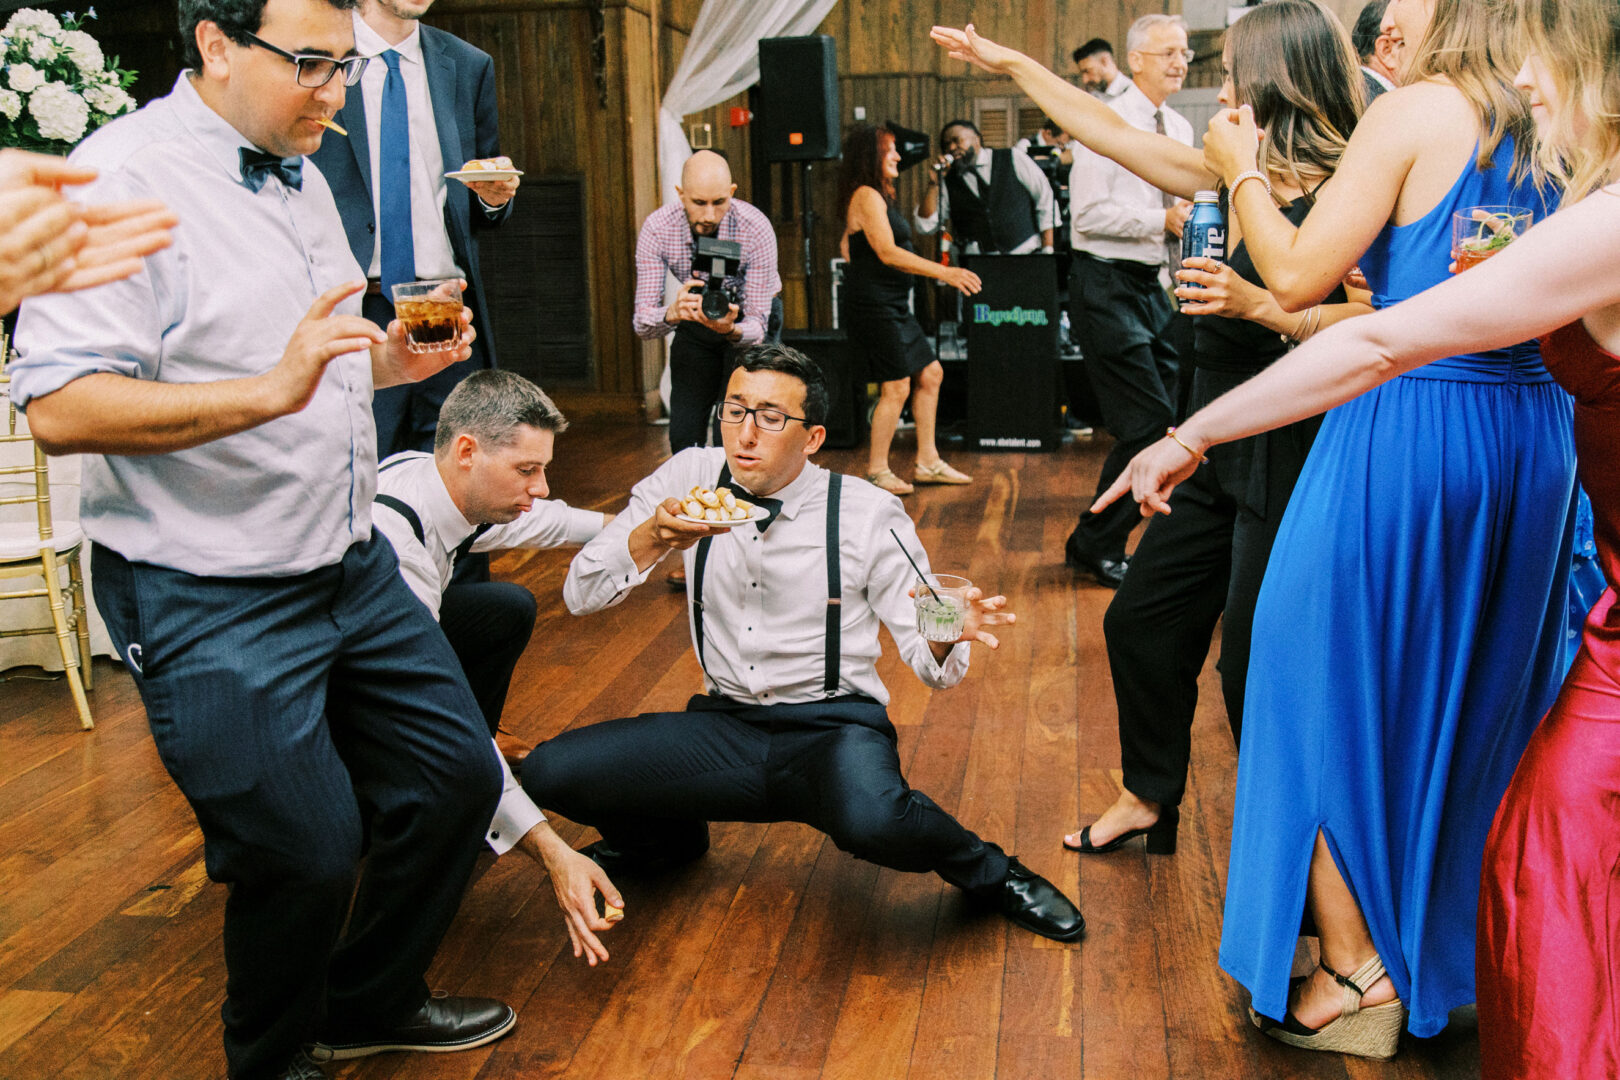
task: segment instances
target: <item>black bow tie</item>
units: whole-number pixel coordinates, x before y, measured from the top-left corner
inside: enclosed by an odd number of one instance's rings
[[[261,190],[268,176],[274,173],[288,188],[301,191],[303,157],[284,158],[252,148],[242,147],[240,151],[240,165],[243,182],[255,193]]]
[[[767,517],[756,522],[757,527],[760,532],[764,532],[780,513],[783,505],[782,500],[776,498],[757,496],[742,490],[743,497],[748,501],[763,508],[767,511]]]

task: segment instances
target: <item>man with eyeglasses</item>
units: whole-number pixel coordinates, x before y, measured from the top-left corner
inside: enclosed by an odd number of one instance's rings
[[[371,390],[425,377],[470,355],[471,329],[438,353],[411,354],[397,321],[385,331],[360,315],[363,283],[325,179],[306,162],[361,68],[347,0],[181,0],[178,9],[188,67],[167,96],[96,131],[72,157],[99,173],[82,198],[93,205],[161,197],[180,217],[171,247],[148,257],[133,277],[79,293],[38,297],[22,305],[12,392],[46,451],[86,453],[81,521],[92,543],[97,605],[144,701],[158,754],[198,818],[209,876],[229,887],[224,920],[226,1070],[234,1080],[322,1077],[314,1057],[348,1058],[390,1049],[453,1050],[489,1043],[513,1028],[513,1010],[487,998],[432,998],[423,977],[457,909],[501,788],[499,762],[455,653],[401,578],[392,548],[370,526],[376,466]]]
[[[1070,177],[1072,261],[1070,283],[1071,325],[1107,427],[1116,440],[1098,478],[1097,493],[1107,489],[1135,453],[1162,434],[1173,423],[1177,394],[1177,355],[1169,336],[1175,310],[1166,291],[1169,270],[1180,267],[1179,242],[1191,205],[1157,189],[1120,166],[1082,146],[1076,146]],[[1166,135],[1190,146],[1194,137],[1189,123],[1165,103],[1180,88],[1194,54],[1188,47],[1186,24],[1179,15],[1148,14],[1133,22],[1126,37],[1131,86],[1106,103],[1135,128]],[[1083,511],[1065,546],[1066,561],[1107,587],[1117,588],[1127,570],[1126,541],[1141,519],[1133,507],[1120,511],[1117,503],[1098,515]]]
[[[510,215],[520,178],[464,184],[444,176],[472,159],[491,160],[510,169],[512,162],[500,155],[494,63],[489,54],[447,32],[421,23],[435,0],[361,0],[353,22],[357,49],[372,61],[336,117],[349,137],[328,137],[312,157],[332,188],[351,249],[369,279],[363,312],[381,327],[393,319],[392,285],[413,280],[465,279],[465,299],[481,329],[470,359],[419,383],[380,390],[374,400],[380,458],[404,451],[432,451],[436,418],[450,390],[473,371],[497,366],[486,296],[482,281],[477,233],[501,225]],[[488,580],[487,557],[477,556],[462,563],[462,580]]]
[[[619,604],[672,551],[686,562],[691,633],[706,687],[680,712],[653,713],[575,728],[537,747],[523,763],[522,783],[537,804],[599,829],[603,839],[586,850],[611,875],[646,875],[681,865],[707,852],[710,821],[800,821],[827,833],[843,851],[889,868],[937,874],[1026,929],[1060,941],[1077,941],[1085,928],[1078,909],[1051,884],[969,830],[905,780],[886,704],[890,696],[877,672],[880,624],[888,628],[904,662],[930,687],[946,690],[967,675],[970,641],[998,647],[992,629],[1013,623],[1003,598],[969,590],[963,629],[954,643],[923,640],[911,592],[917,580],[907,555],[926,574],[928,558],[899,499],[858,478],[832,473],[809,463],[825,439],[829,395],[819,366],[791,348],[761,344],[746,351],[729,379],[720,415],[724,448],[691,448],[677,454],[634,488],[628,508],[577,554],[564,586],[564,601],[576,615]],[[728,528],[682,520],[682,500],[693,487],[726,488],[764,510],[765,518]]]

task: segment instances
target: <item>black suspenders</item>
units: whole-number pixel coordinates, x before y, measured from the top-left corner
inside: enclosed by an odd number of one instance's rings
[[[837,695],[841,655],[841,573],[839,513],[842,474],[830,471],[826,520],[827,584],[826,625],[824,662],[824,692],[828,697]],[[705,537],[697,544],[691,588],[695,646],[700,666],[707,670],[704,663],[703,600],[704,575],[712,537]],[[731,478],[728,464],[723,468],[716,486],[726,486]]]
[[[824,693],[830,697],[836,695],[841,655],[841,568],[839,514],[842,473],[830,472],[826,522],[827,605],[826,616]]]
[[[422,521],[413,507],[394,496],[379,493],[375,497],[374,501],[393,510],[402,516],[410,526],[419,543],[425,544],[425,533]],[[469,552],[476,541],[493,526],[489,523],[481,523],[475,527],[472,533],[449,554],[452,567]]]

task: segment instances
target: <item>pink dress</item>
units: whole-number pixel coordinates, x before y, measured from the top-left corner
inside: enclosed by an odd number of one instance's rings
[[[1478,927],[1477,991],[1484,1080],[1607,1078],[1620,1076],[1620,755],[1620,615],[1613,584],[1620,580],[1620,358],[1602,350],[1578,321],[1551,334],[1541,342],[1545,366],[1575,399],[1575,438],[1580,478],[1592,500],[1598,558],[1610,584],[1585,623],[1581,649],[1556,701],[1530,741],[1497,814],[1486,848]]]

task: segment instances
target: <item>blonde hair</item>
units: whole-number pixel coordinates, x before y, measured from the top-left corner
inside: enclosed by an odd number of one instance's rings
[[[1510,178],[1516,182],[1530,174],[1536,159],[1534,128],[1526,101],[1512,83],[1524,53],[1523,43],[1509,20],[1500,17],[1495,5],[1484,0],[1436,0],[1433,16],[1407,70],[1403,74],[1403,83],[1410,84],[1436,77],[1447,79],[1473,107],[1481,127],[1477,167],[1482,170],[1494,168],[1494,155],[1505,136],[1514,138],[1514,157]]]
[[[1559,101],[1548,105],[1554,122],[1540,149],[1540,161],[1546,172],[1564,186],[1564,203],[1577,201],[1613,180],[1615,159],[1620,156],[1620,5],[1613,0],[1516,0],[1513,20],[1530,47],[1552,75]]]
[[[1261,145],[1261,167],[1273,178],[1290,182],[1308,195],[1335,171],[1364,105],[1364,86],[1357,58],[1346,31],[1335,15],[1314,0],[1271,0],[1249,11],[1228,30],[1231,76],[1237,103],[1250,105],[1266,136]]]

